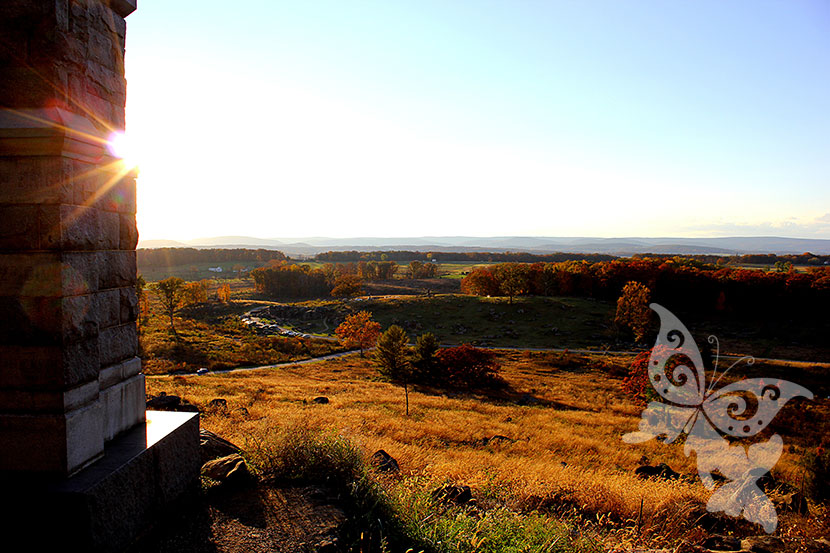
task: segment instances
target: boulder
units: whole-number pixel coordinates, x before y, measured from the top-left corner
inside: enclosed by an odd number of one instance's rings
[[[634,470],[634,474],[642,478],[650,478],[677,479],[680,475],[666,464],[665,463],[661,463],[655,466],[643,465]]]
[[[744,538],[741,544],[743,549],[755,553],[783,553],[786,549],[783,540],[776,536],[761,535]]]
[[[495,435],[491,437],[485,437],[475,442],[484,446],[490,445],[494,445],[498,443],[513,443],[517,440],[501,435]]]
[[[382,449],[375,452],[371,457],[371,463],[379,472],[399,472],[399,466],[397,462],[393,457],[383,450]]]
[[[522,406],[532,406],[542,404],[541,400],[528,393],[524,393],[517,401],[517,405]]]
[[[146,403],[146,408],[150,410],[169,411],[175,410],[181,403],[181,397],[174,395],[168,395],[164,392],[161,392],[158,396],[150,398]]]
[[[235,453],[230,455],[209,461],[203,464],[201,471],[202,475],[221,483],[239,483],[248,480],[250,476],[246,465],[244,459],[241,455]]]
[[[741,541],[736,537],[719,534],[713,534],[706,539],[702,544],[704,548],[716,551],[737,551],[741,550]]]
[[[223,398],[216,398],[211,400],[208,404],[208,408],[214,410],[225,412],[228,406],[227,404],[227,400]]]
[[[464,485],[449,485],[436,489],[431,493],[431,497],[435,500],[444,503],[453,503],[460,506],[469,503],[472,499],[471,487]]]
[[[200,429],[200,452],[203,463],[215,459],[241,453],[241,449],[237,446],[215,434],[205,429]]]
[[[329,403],[329,399],[327,397],[323,396],[318,396],[320,397],[315,397],[312,401],[313,403],[320,404],[327,404]]]

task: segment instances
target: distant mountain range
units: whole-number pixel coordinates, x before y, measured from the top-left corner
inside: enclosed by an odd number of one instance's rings
[[[677,254],[717,254],[721,255],[757,253],[796,254],[807,252],[820,255],[830,255],[830,240],[775,237],[659,238],[626,237],[622,238],[574,237],[523,237],[519,236],[487,237],[450,236],[395,237],[391,238],[375,237],[333,238],[321,237],[264,239],[244,236],[224,236],[184,241],[160,240],[141,240],[138,248],[182,247],[205,248],[259,248],[280,250],[291,256],[310,256],[321,252],[350,250],[367,251],[390,250],[449,251],[468,251],[552,253],[556,252],[597,253],[625,256],[640,253]]]

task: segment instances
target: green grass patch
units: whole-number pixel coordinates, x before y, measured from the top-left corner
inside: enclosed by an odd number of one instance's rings
[[[507,347],[578,348],[601,348],[603,344],[613,342],[611,327],[615,307],[609,303],[577,298],[543,297],[515,297],[512,304],[505,298],[491,298],[448,294],[431,297],[404,297],[362,301],[359,308],[369,310],[375,319],[385,327],[395,324],[403,327],[412,338],[424,332],[433,332],[441,342],[450,344],[469,343],[485,346]]]

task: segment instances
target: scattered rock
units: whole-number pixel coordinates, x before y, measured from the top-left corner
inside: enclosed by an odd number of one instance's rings
[[[503,442],[513,443],[517,440],[501,435],[495,435],[489,438],[487,437],[481,439],[479,442],[483,445],[493,444]]]
[[[456,485],[449,485],[435,490],[431,493],[431,497],[435,500],[441,502],[453,503],[460,506],[469,503],[472,499],[472,493],[470,487],[465,485],[460,486]]]
[[[209,461],[203,464],[201,471],[202,475],[222,483],[240,483],[249,479],[250,475],[247,469],[244,459],[241,455],[235,453],[230,455]]]
[[[666,463],[661,463],[655,466],[643,465],[634,470],[634,474],[642,478],[649,478],[651,477],[667,479],[675,479],[679,478],[680,474],[673,470]]]
[[[782,553],[785,549],[784,541],[780,538],[775,536],[767,536],[761,535],[759,536],[753,536],[745,538],[741,543],[741,549],[756,553]]]
[[[200,429],[200,451],[203,463],[212,460],[234,454],[238,454],[242,452],[239,447],[224,439],[212,432],[205,429]]]
[[[704,548],[717,551],[739,551],[741,548],[741,541],[736,537],[717,534],[713,534],[706,539],[702,544]]]
[[[224,412],[226,411],[228,406],[227,404],[227,400],[223,398],[216,398],[211,400],[208,404],[208,408]]]
[[[315,397],[312,401],[313,403],[320,404],[327,404],[329,403],[329,399],[327,397],[323,396],[318,396],[320,397]]]
[[[395,459],[382,449],[375,452],[371,457],[371,464],[378,470],[382,472],[395,472],[399,471],[399,465]]]
[[[174,395],[168,395],[164,392],[161,392],[159,396],[151,397],[146,403],[146,408],[151,410],[170,411],[175,410],[181,403],[181,397]]]
[[[542,403],[541,400],[528,393],[525,393],[518,399],[517,404],[521,406],[527,406],[538,405]]]
[[[248,416],[249,412],[247,408],[243,407],[240,407],[233,410],[232,413],[237,413],[243,416]]]

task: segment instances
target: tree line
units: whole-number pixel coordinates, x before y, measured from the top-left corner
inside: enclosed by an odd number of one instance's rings
[[[692,255],[684,254],[682,257],[708,264],[725,265],[757,265],[782,266],[786,268],[786,264],[806,266],[822,266],[830,263],[830,255],[818,255],[808,252],[800,254],[746,254],[725,256],[698,254]],[[661,259],[667,257],[663,254],[635,254],[634,258],[644,258]]]
[[[525,252],[440,252],[430,251],[426,252],[403,250],[377,251],[368,252],[351,250],[349,251],[331,251],[320,253],[314,256],[314,261],[323,262],[392,261],[405,262],[416,260],[422,261],[449,262],[558,262],[572,260],[603,261],[614,260],[616,256],[601,254],[562,253],[536,254]]]
[[[318,269],[306,264],[293,264],[286,262],[269,262],[268,266],[255,269],[251,272],[257,290],[275,298],[289,298],[333,296],[346,296],[359,294],[364,281],[387,280],[394,278],[400,267],[395,261],[360,261],[347,263],[327,263]],[[411,278],[430,278],[436,275],[437,268],[436,264],[412,261],[406,270]]]
[[[243,262],[267,262],[273,260],[286,260],[287,258],[283,252],[275,250],[261,249],[237,249],[215,248],[208,249],[186,248],[161,248],[145,249],[137,249],[137,265],[142,268],[157,267],[168,267],[196,263]]]
[[[622,259],[592,263],[584,261],[571,261],[559,263],[506,263],[475,269],[461,281],[462,293],[514,297],[519,295],[566,296],[586,297],[614,301],[621,295],[624,286],[630,282],[639,282],[650,289],[652,301],[691,313],[710,314],[721,312],[731,312],[749,316],[794,316],[817,319],[824,316],[830,306],[830,267],[816,267],[804,272],[789,271],[781,272],[724,267],[686,258],[648,258]]]

